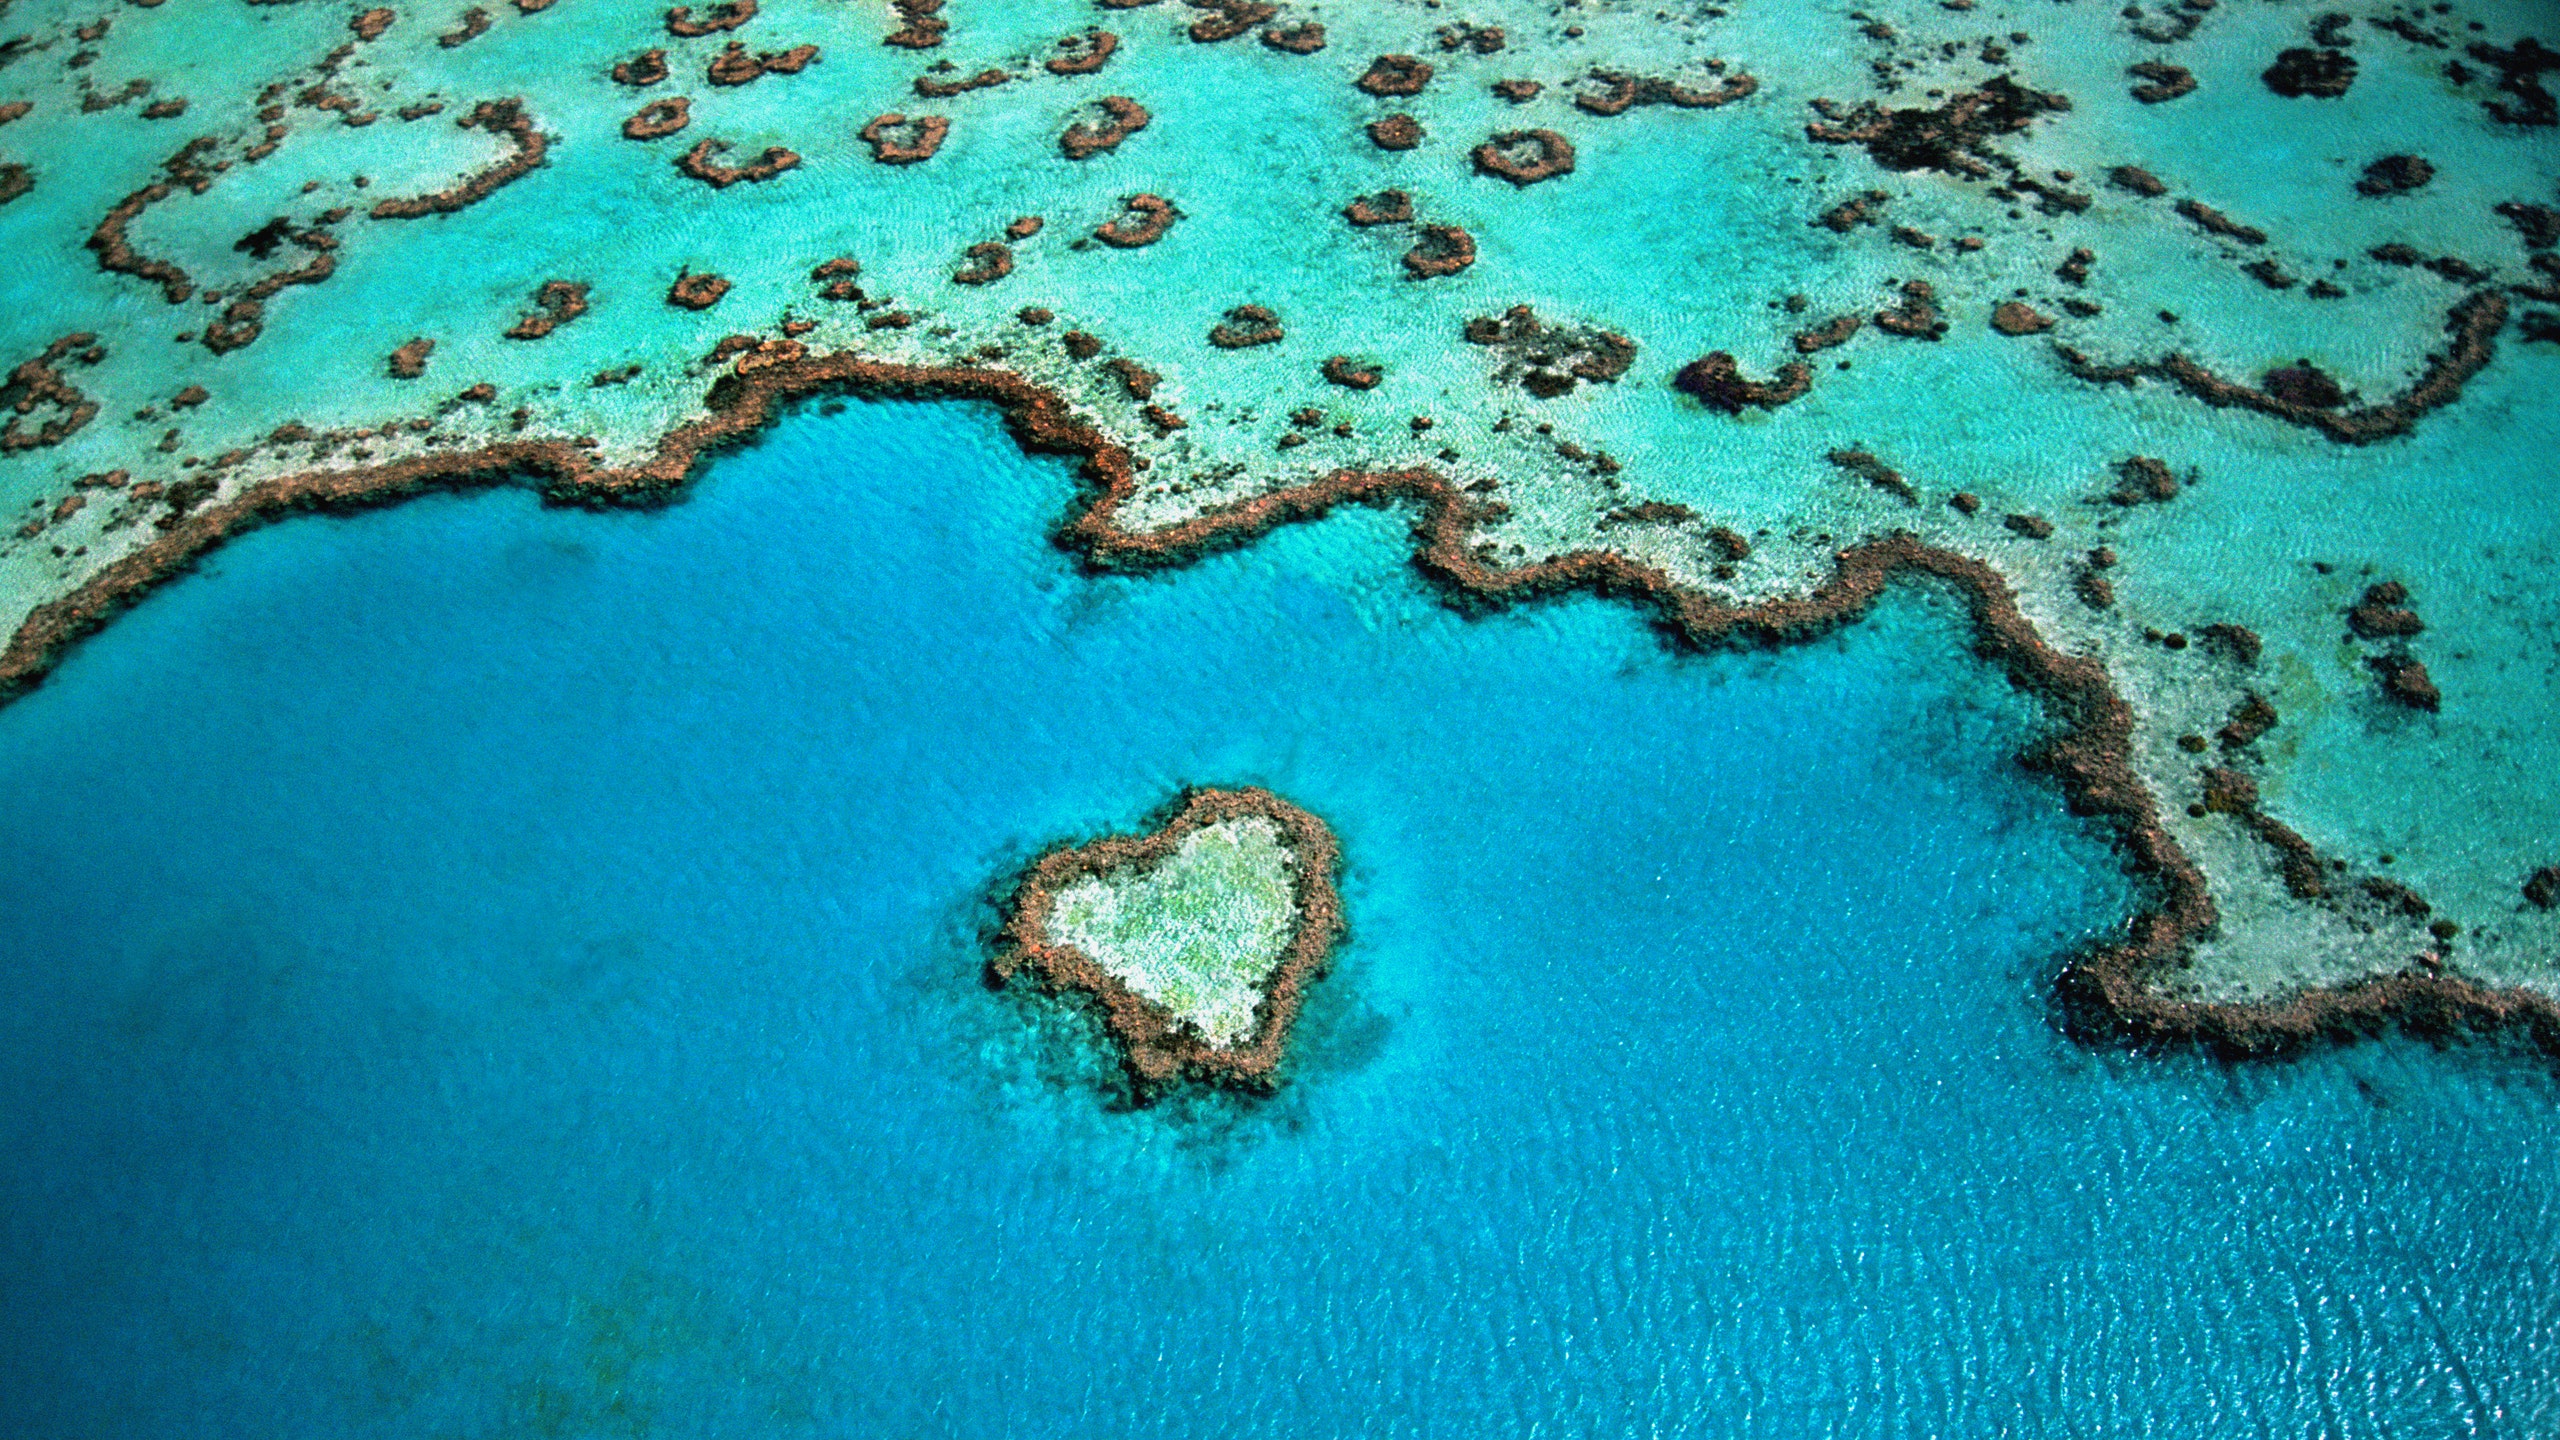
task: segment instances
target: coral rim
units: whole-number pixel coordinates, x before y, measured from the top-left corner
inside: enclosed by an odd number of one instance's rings
[[[2395,1022],[2421,1035],[2523,1031],[2544,1053],[2560,1057],[2560,1002],[2524,987],[2498,989],[2422,966],[2261,1002],[2192,1001],[2162,992],[2153,982],[2183,964],[2193,944],[2219,921],[2202,872],[2162,825],[2157,801],[2132,767],[2134,714],[2096,658],[2059,651],[2043,639],[1991,565],[1897,531],[1838,551],[1832,574],[1810,593],[1739,604],[1683,585],[1664,570],[1610,551],[1579,551],[1509,568],[1491,563],[1469,537],[1493,512],[1435,469],[1337,470],[1152,530],[1124,529],[1118,516],[1140,489],[1136,457],[1054,391],[1015,373],[990,368],[904,364],[838,352],[780,360],[722,376],[709,390],[706,414],[663,433],[649,456],[623,469],[600,465],[582,438],[510,439],[355,468],[317,469],[274,477],[193,511],[65,596],[34,609],[0,653],[0,703],[31,690],[77,642],[235,536],[296,514],[377,508],[431,491],[476,489],[537,476],[550,502],[601,508],[664,503],[676,497],[705,458],[761,432],[791,400],[818,393],[980,400],[998,405],[1025,450],[1079,458],[1085,490],[1056,537],[1096,571],[1143,571],[1178,566],[1349,504],[1415,506],[1413,563],[1455,606],[1474,613],[1579,592],[1645,609],[1671,642],[1690,648],[1784,645],[1824,635],[1862,616],[1895,579],[1937,580],[1966,604],[1977,654],[2044,699],[2063,728],[2025,761],[2058,782],[2074,812],[2107,820],[2130,867],[2152,890],[2121,936],[2069,960],[2054,983],[2063,1028],[2085,1042],[2196,1046],[2223,1056],[2268,1056],[2378,1033]]]
[[[1049,851],[1031,865],[1012,900],[988,971],[999,985],[1027,967],[1049,991],[1081,991],[1096,1002],[1112,1035],[1121,1043],[1130,1075],[1145,1088],[1188,1076],[1260,1090],[1272,1089],[1288,1035],[1311,982],[1322,975],[1344,923],[1334,876],[1340,858],[1335,838],[1320,819],[1263,788],[1197,788],[1187,791],[1163,825],[1139,836],[1114,836]],[[1289,944],[1263,986],[1253,1035],[1235,1046],[1214,1046],[1073,946],[1049,941],[1047,923],[1056,895],[1077,881],[1132,867],[1150,867],[1172,854],[1185,839],[1205,826],[1250,816],[1272,820],[1296,858],[1294,893],[1297,917]]]

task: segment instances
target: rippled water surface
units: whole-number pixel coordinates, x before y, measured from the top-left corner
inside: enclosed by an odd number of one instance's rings
[[[1472,622],[1442,610],[1402,564],[1402,517],[1359,510],[1164,578],[1087,580],[1044,541],[1070,486],[972,407],[863,404],[801,416],[660,514],[549,513],[513,492],[277,528],[237,545],[81,650],[0,727],[0,1432],[12,1435],[2550,1435],[2560,1424],[2552,1082],[2520,1058],[2386,1043],[2260,1070],[2085,1052],[2055,1034],[2044,999],[2055,958],[2115,925],[2131,897],[2104,844],[2013,763],[2034,708],[1967,660],[1953,605],[1915,591],[1835,639],[1781,654],[1674,659],[1625,611],[1580,601]],[[1124,1106],[1073,1011],[978,983],[992,889],[1047,843],[1131,824],[1185,783],[1265,783],[1327,817],[1345,843],[1352,939],[1304,1022],[1281,1097]]]

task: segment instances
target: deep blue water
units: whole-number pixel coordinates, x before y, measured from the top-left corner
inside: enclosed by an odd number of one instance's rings
[[[2034,711],[1967,660],[1951,604],[1910,593],[1833,640],[1773,656],[1670,657],[1626,611],[1581,601],[1469,622],[1440,609],[1401,563],[1401,517],[1355,511],[1164,578],[1083,579],[1043,539],[1069,494],[1064,468],[1019,457],[980,408],[865,404],[798,418],[659,514],[548,513],[515,492],[263,531],[148,601],[0,719],[0,1435],[86,1436],[2548,1435],[2560,1431],[2553,1082],[2520,1058],[2385,1043],[2262,1070],[2084,1052],[2051,1028],[2044,989],[2056,957],[2116,924],[2131,901],[2106,847],[2012,763]],[[979,985],[990,888],[1049,842],[1131,824],[1185,782],[1268,784],[1329,818],[1346,846],[1352,940],[1302,1026],[1282,1096],[1125,1108],[1073,1010]]]

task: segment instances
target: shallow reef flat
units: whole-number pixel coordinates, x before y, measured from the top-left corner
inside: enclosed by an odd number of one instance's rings
[[[534,482],[564,504],[660,502],[800,394],[846,390],[995,399],[1026,444],[1082,456],[1088,487],[1059,534],[1098,568],[1163,566],[1353,502],[1410,508],[1419,564],[1463,606],[1592,591],[1647,606],[1681,645],[1779,644],[1856,620],[1891,582],[1958,591],[1985,660],[2046,699],[2054,737],[2026,758],[2115,830],[2153,895],[2120,942],[2064,967],[2065,1008],[2089,1032],[2266,1051],[2387,1022],[2524,1027],[2560,1047],[2560,632],[2560,521],[2542,467],[2560,447],[2560,129],[2546,7],[1878,5],[1020,3],[365,7],[304,3],[202,7],[21,4],[0,20],[0,233],[21,277],[0,332],[5,685],[35,685],[71,643],[244,527],[443,487]]]
[[[1307,985],[1319,976],[1343,928],[1335,839],[1320,819],[1265,789],[1190,791],[1150,832],[1054,849],[1032,865],[1013,897],[990,973],[999,983],[1026,969],[1049,989],[1082,992],[1097,1005],[1136,1083],[1156,1087],[1186,1074],[1251,1087],[1271,1086]]]

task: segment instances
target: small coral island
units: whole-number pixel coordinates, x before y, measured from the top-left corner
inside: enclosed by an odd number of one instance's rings
[[[1254,1089],[1269,1089],[1307,985],[1321,974],[1344,925],[1334,874],[1339,853],[1330,830],[1312,814],[1261,788],[1188,790],[1152,831],[1052,849],[1032,865],[1016,890],[990,969],[998,984],[1027,969],[1049,991],[1076,990],[1092,997],[1141,1089],[1156,1089],[1186,1076]]]

